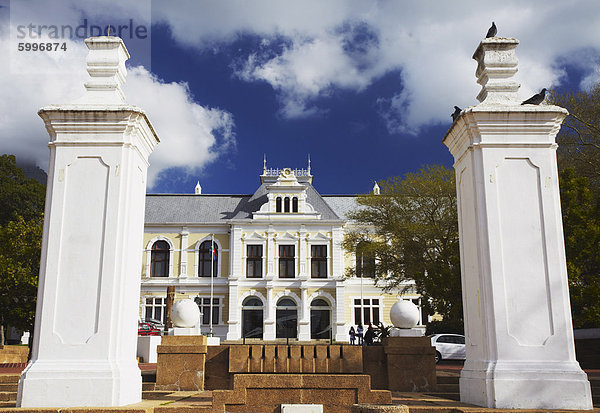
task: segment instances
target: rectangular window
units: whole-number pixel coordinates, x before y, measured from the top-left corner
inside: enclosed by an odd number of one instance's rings
[[[199,304],[200,310],[202,313],[202,325],[210,325],[210,313],[211,309],[210,302],[210,297],[201,297],[201,304]],[[212,316],[212,324],[215,325],[219,324],[220,299],[213,297]]]
[[[262,269],[262,253],[263,245],[247,245],[247,278],[260,278],[263,276]]]
[[[295,278],[295,246],[291,245],[279,245],[279,278]]]
[[[361,315],[361,299],[354,299],[353,309],[354,317],[354,323],[357,325],[361,324],[364,325],[368,325],[370,322],[374,325],[378,325],[380,321],[379,315],[380,309],[379,299],[363,299],[362,312],[362,318]]]
[[[165,322],[164,316],[165,316],[166,299],[163,297],[146,297],[143,312],[145,320],[152,319],[157,320],[163,323]]]
[[[311,245],[311,278],[327,278],[327,245]]]

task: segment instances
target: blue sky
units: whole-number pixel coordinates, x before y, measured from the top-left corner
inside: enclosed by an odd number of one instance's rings
[[[474,75],[476,64],[470,57],[494,19],[502,36],[518,38],[519,74],[523,99],[549,85],[562,90],[581,90],[600,80],[600,6],[594,0],[565,3],[560,1],[504,2],[458,1],[451,4],[429,1],[414,3],[395,1],[250,1],[192,2],[124,1],[119,3],[63,0],[50,5],[36,0],[0,0],[0,45],[9,62],[0,69],[0,89],[5,98],[0,105],[0,151],[19,155],[47,168],[47,134],[36,112],[43,105],[71,101],[83,93],[86,48],[80,38],[63,39],[69,47],[66,53],[16,54],[17,42],[33,39],[16,39],[17,26],[25,22],[79,26],[83,20],[100,25],[131,20],[150,29],[150,36],[141,40],[122,36],[132,56],[125,90],[128,101],[146,110],[162,141],[150,159],[149,192],[191,192],[199,179],[205,193],[252,193],[258,185],[264,153],[269,167],[305,167],[310,153],[315,187],[323,194],[351,194],[367,192],[375,181],[417,170],[423,165],[436,163],[452,166],[452,158],[441,140],[449,126],[452,107],[474,105],[479,88]]]

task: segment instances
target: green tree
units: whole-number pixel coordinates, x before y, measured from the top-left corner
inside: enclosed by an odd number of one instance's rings
[[[36,219],[43,213],[45,198],[45,186],[33,179],[27,179],[22,169],[17,166],[15,155],[0,155],[0,225],[6,225],[9,221],[13,220],[19,215],[27,221],[31,219]]]
[[[598,122],[600,118],[600,84],[596,84],[590,91],[582,91],[562,93],[555,91],[551,93],[550,102],[567,109],[570,113],[565,120],[557,137],[557,141],[559,145],[558,154],[559,166],[561,170],[571,167],[575,169],[576,175],[587,177],[592,188],[596,189],[600,188],[600,126]]]
[[[4,326],[11,326],[24,331],[33,331],[35,312],[38,277],[40,262],[40,254],[42,235],[42,215],[37,218],[26,221],[20,216],[0,228],[0,243],[2,247],[0,251],[0,320]]]
[[[375,273],[378,284],[387,290],[411,288],[425,298],[423,305],[429,313],[437,312],[447,320],[463,322],[460,272],[457,203],[454,170],[441,166],[425,166],[417,173],[409,173],[402,177],[391,178],[381,184],[381,195],[369,194],[357,197],[359,207],[349,215],[359,225],[345,235],[344,246],[349,252],[360,248],[364,256],[375,254],[376,259]],[[414,281],[414,286],[406,287],[406,281]],[[349,276],[356,270],[351,269]]]
[[[574,168],[567,168],[560,173],[560,187],[568,276],[574,328],[589,328],[600,327],[600,209],[597,196],[590,189],[587,177],[577,176]]]
[[[15,157],[11,155],[1,155],[0,160],[0,344],[4,344],[4,326],[13,326],[19,329],[32,331],[35,309],[42,235],[44,201],[45,197],[45,186],[32,179],[27,179],[21,169],[17,167]]]

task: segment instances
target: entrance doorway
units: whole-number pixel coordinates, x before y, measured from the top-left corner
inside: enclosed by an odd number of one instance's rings
[[[242,304],[242,337],[247,338],[254,338],[263,339],[263,303],[258,297],[247,297]]]
[[[277,302],[276,311],[276,338],[297,338],[297,305],[292,299],[286,298],[282,298]]]
[[[311,339],[331,339],[331,310],[329,305],[324,299],[316,299],[311,302],[310,311]]]

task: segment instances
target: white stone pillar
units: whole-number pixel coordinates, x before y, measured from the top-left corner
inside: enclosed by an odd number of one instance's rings
[[[301,289],[301,299],[298,325],[299,329],[299,333],[298,338],[301,341],[307,341],[311,339],[310,322],[310,304],[308,301],[307,286],[302,284]]]
[[[264,312],[264,323],[263,340],[274,340],[276,336],[275,304],[273,300],[273,286],[274,286],[272,281],[268,281],[266,285],[266,300]]]
[[[512,78],[517,69],[517,59],[514,51],[518,43],[516,39],[490,38],[482,41],[474,55],[478,62],[477,75],[482,90],[478,98],[482,103],[464,110],[443,139],[455,159],[458,203],[463,300],[467,341],[467,357],[460,379],[461,401],[491,408],[554,409],[592,409],[589,381],[575,359],[558,184],[555,137],[567,112],[564,108],[547,105],[522,105],[517,93],[519,86]]]
[[[136,359],[137,326],[145,201],[146,175],[149,155],[159,140],[143,110],[125,103],[121,87],[126,75],[125,62],[129,55],[121,39],[114,37],[93,37],[85,41],[90,50],[87,60],[87,70],[92,78],[85,86],[87,90],[85,96],[71,104],[47,106],[39,111],[50,136],[50,156],[41,261],[32,360],[22,374],[19,384],[17,405],[21,407],[118,406],[139,402],[141,398],[141,378]]]
[[[266,253],[267,257],[267,261],[266,278],[270,279],[274,278],[277,270],[276,267],[277,262],[276,257],[275,233],[273,226],[269,225],[267,232],[267,249]]]
[[[310,251],[308,244],[308,234],[306,230],[305,225],[301,225],[300,232],[299,230],[298,252],[299,268],[298,277],[301,281],[310,278],[309,274],[311,270]]]
[[[241,305],[238,301],[239,282],[237,277],[231,275],[228,279],[229,288],[228,325],[227,340],[239,340],[241,337],[241,314],[242,312]]]
[[[181,237],[180,269],[180,273],[179,277],[183,277],[184,278],[188,276],[187,270],[188,254],[187,250],[188,248],[188,239],[189,233],[188,229],[184,227],[180,233]]]
[[[333,329],[332,333],[335,340],[338,341],[349,341],[349,337],[346,330],[345,315],[345,307],[346,303],[345,296],[345,282],[341,274],[335,281],[336,287],[335,308],[332,308],[332,319]]]

